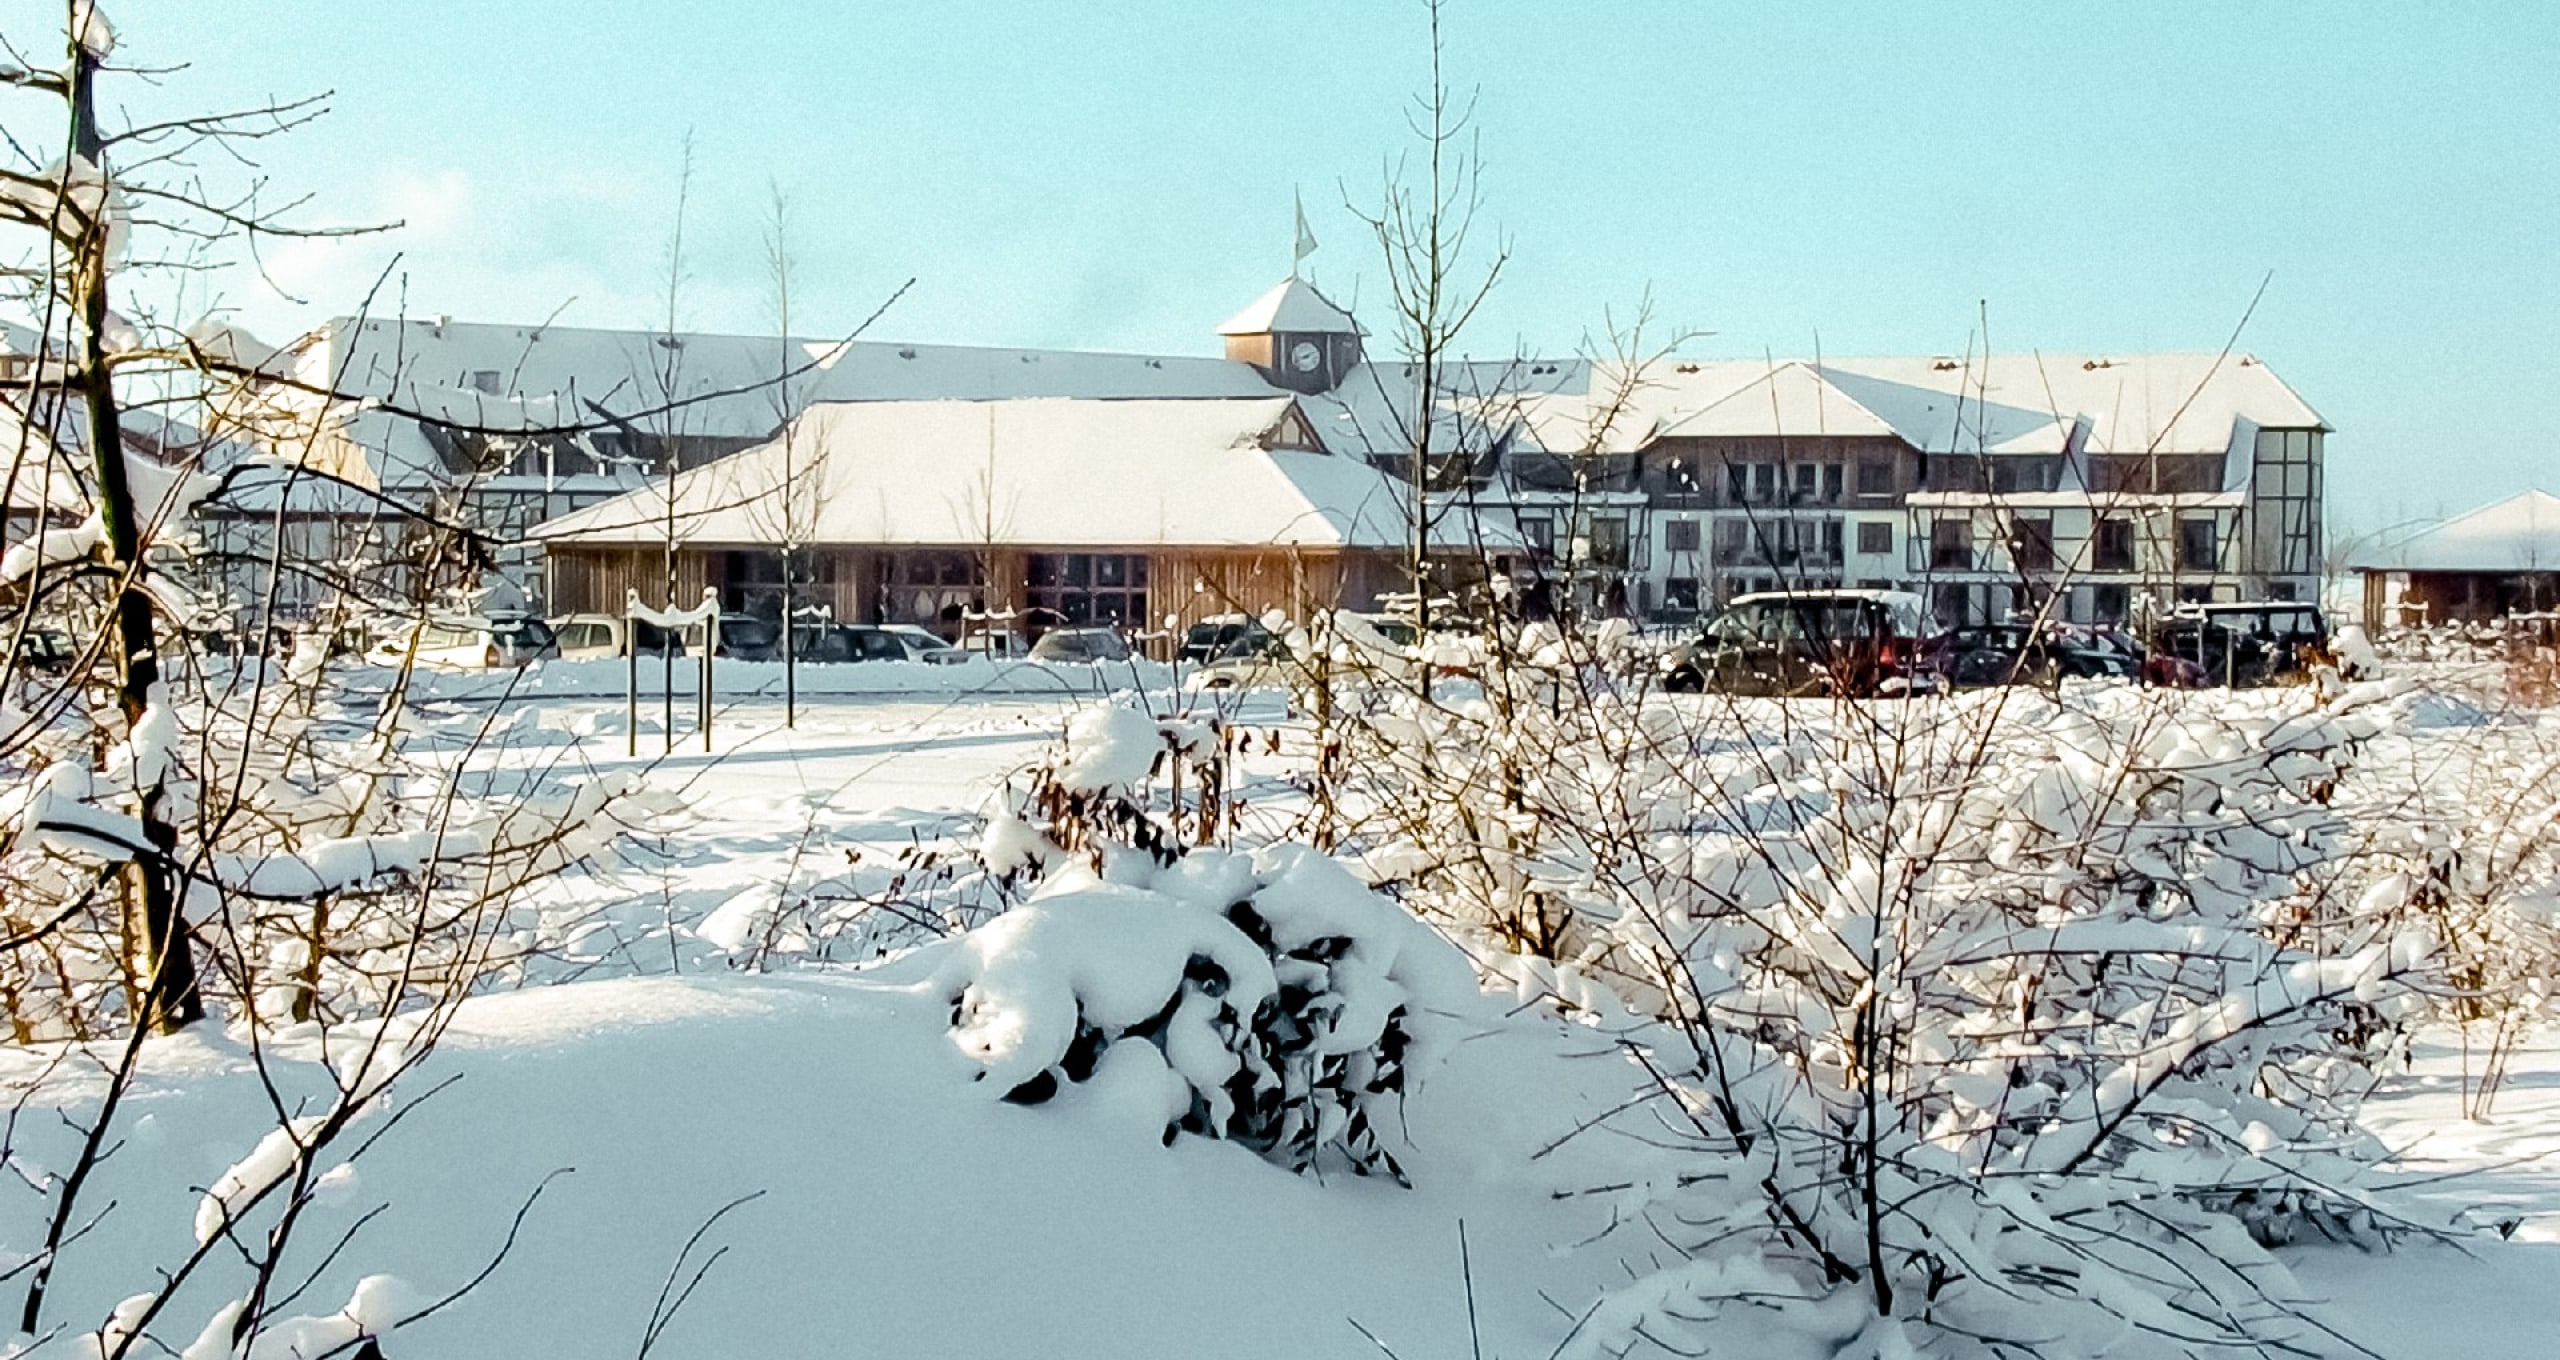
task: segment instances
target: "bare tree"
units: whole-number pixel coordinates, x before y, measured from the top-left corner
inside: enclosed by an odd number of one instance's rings
[[[1423,0],[1429,38],[1430,81],[1407,114],[1409,127],[1421,146],[1418,172],[1401,156],[1386,167],[1376,209],[1352,208],[1377,240],[1388,284],[1394,342],[1405,357],[1410,409],[1401,432],[1409,494],[1406,572],[1416,599],[1417,621],[1428,630],[1433,586],[1430,573],[1435,531],[1454,503],[1434,507],[1434,493],[1462,487],[1481,448],[1441,427],[1442,408],[1461,393],[1451,382],[1458,341],[1501,277],[1509,251],[1498,239],[1481,265],[1469,257],[1483,203],[1480,154],[1470,125],[1476,97],[1453,94],[1444,71],[1443,0]]]

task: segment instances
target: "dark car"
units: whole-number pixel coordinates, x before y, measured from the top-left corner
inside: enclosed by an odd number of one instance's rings
[[[833,663],[915,660],[947,665],[968,660],[969,654],[949,646],[937,637],[911,625],[865,625],[827,624],[805,625],[794,634],[795,661]]]
[[[56,675],[67,673],[77,659],[77,649],[68,635],[59,629],[44,627],[30,627],[21,634],[16,650],[16,666],[20,671]]]
[[[2126,659],[2144,684],[2164,688],[2191,689],[2204,687],[2208,681],[2202,666],[2167,652],[2152,649],[2131,634],[2112,626],[2103,626],[2091,630],[2089,635],[2093,644],[2113,652]]]
[[[1250,648],[1269,633],[1259,621],[1242,613],[1210,617],[1190,626],[1176,652],[1176,659],[1184,663],[1201,664],[1226,655],[1240,643]]]
[[[2018,683],[2038,683],[2057,678],[2140,678],[2141,661],[2105,644],[2085,631],[2047,624],[2007,623],[1965,626],[1950,630],[1928,643],[1929,666],[1949,687],[1970,688]]]
[[[2153,649],[2197,666],[2209,684],[2242,687],[2279,683],[2303,674],[2327,653],[2328,623],[2318,607],[2298,601],[2184,605],[2159,623],[2153,633]]]
[[[778,659],[780,651],[780,629],[777,621],[750,614],[724,612],[719,617],[715,655],[746,661],[766,661]]]
[[[1878,590],[1811,590],[1740,595],[1707,621],[1694,639],[1674,645],[1661,659],[1662,683],[1667,690],[1757,695],[1851,695],[1906,694],[1935,687],[1923,650],[1930,629],[1925,601],[1914,593]]]

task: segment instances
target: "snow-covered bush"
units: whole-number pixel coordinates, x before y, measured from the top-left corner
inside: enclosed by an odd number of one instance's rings
[[[1065,1095],[1096,1102],[1167,1142],[1180,1132],[1239,1143],[1294,1171],[1335,1164],[1403,1179],[1389,1136],[1410,1073],[1434,1051],[1446,1019],[1478,1004],[1473,969],[1453,946],[1324,854],[1303,845],[1271,845],[1249,854],[1201,844],[1219,828],[1224,743],[1218,727],[1114,706],[1088,710],[1072,721],[1060,756],[1034,772],[1030,795],[995,808],[981,852],[990,869],[1029,887],[1022,905],[953,941],[926,986],[952,1007],[954,1042],[980,1066],[979,1078],[1010,1101],[1037,1104]],[[1151,773],[1170,768],[1176,793],[1161,815],[1143,794]],[[1187,822],[1179,791],[1186,765],[1198,780]]]
[[[1905,702],[1781,703],[1629,694],[1595,666],[1565,687],[1529,691],[1501,670],[1346,728],[1340,783],[1316,801],[1371,878],[1475,945],[1487,971],[1618,1036],[1698,1163],[1692,1174],[1630,1192],[1618,1236],[1660,1263],[1603,1303],[1575,1339],[1579,1354],[1765,1353],[1774,1312],[1820,1354],[2105,1353],[2144,1332],[2220,1347],[2282,1342],[2301,1331],[2286,1275],[2264,1246],[2310,1230],[2383,1236],[2403,1226],[2360,1186],[2381,1149],[2355,1125],[2355,1103],[2445,982],[2446,932],[2400,896],[2367,891],[2368,850],[2339,801],[2360,749],[2395,722],[2389,686],[2190,696],[2107,685]]]
[[[1478,992],[1465,956],[1326,857],[1305,847],[1279,846],[1253,854],[1197,849],[1160,868],[1124,859],[1115,883],[1077,869],[1050,879],[1026,904],[956,940],[927,985],[953,1007],[953,1040],[981,1067],[979,1077],[1008,1100],[1034,1105],[1066,1094],[1105,1104],[1136,1127],[1170,1140],[1179,1132],[1235,1142],[1295,1171],[1333,1164],[1403,1178],[1390,1136],[1410,1073],[1435,1051],[1447,1016],[1469,1009]]]
[[[339,721],[347,698],[308,649],[291,663],[231,691],[161,685],[155,703],[101,759],[88,752],[86,725],[62,724],[0,760],[0,925],[31,946],[0,954],[0,989],[20,1038],[79,1036],[117,1029],[126,1004],[126,927],[109,884],[137,856],[157,857],[177,883],[208,991],[245,1022],[341,1021],[509,980],[557,935],[528,890],[674,809],[671,797],[626,774],[529,789],[501,780],[475,792],[462,767],[506,753],[517,730],[483,723],[458,754],[415,739],[396,704],[370,729],[344,734]],[[148,795],[169,838],[155,843],[135,810]]]

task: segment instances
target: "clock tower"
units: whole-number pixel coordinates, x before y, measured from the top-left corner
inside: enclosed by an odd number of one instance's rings
[[[1309,394],[1330,391],[1361,361],[1362,331],[1357,322],[1303,279],[1294,276],[1263,295],[1219,328],[1228,358],[1253,365],[1274,385]]]

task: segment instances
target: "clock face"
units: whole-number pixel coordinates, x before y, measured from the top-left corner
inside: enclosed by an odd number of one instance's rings
[[[1322,361],[1322,351],[1314,342],[1302,341],[1294,346],[1290,352],[1291,361],[1294,368],[1301,372],[1313,372]]]

